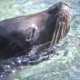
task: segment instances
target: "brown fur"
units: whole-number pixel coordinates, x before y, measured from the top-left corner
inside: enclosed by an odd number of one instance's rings
[[[39,13],[30,15],[22,16],[17,17],[1,21],[0,22],[0,59],[4,59],[16,56],[18,56],[26,54],[31,50],[32,45],[36,45],[45,43],[51,41],[54,34],[54,33],[57,34],[59,23],[58,23],[60,20],[61,22],[61,20],[65,22],[66,27],[64,28],[67,30],[66,33],[64,31],[65,36],[64,34],[62,38],[61,36],[61,30],[62,30],[60,27],[60,36],[59,34],[57,40],[56,41],[56,36],[52,43],[59,42],[59,40],[60,40],[64,37],[65,37],[68,31],[69,31],[70,25],[70,13],[69,9],[64,9],[63,10],[64,6],[68,6],[64,3],[62,2],[60,2],[56,4],[49,8],[49,9]],[[25,54],[24,52],[20,54],[20,52],[25,50],[26,48],[27,50],[27,51]],[[63,28],[65,26],[59,26]],[[58,18],[59,18],[59,21],[57,22]],[[57,23],[58,25],[56,26]]]

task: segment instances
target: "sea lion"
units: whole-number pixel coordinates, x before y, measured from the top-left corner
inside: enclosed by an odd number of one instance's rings
[[[14,18],[8,19],[1,21],[0,22],[0,60],[1,60],[13,57],[18,56],[24,55],[30,52],[32,46],[35,45],[44,44],[48,42],[52,43],[50,44],[55,44],[57,43],[66,36],[70,28],[70,20],[71,18],[70,11],[67,4],[62,2],[59,2],[48,9],[44,11],[34,14],[30,15],[19,16]],[[24,51],[26,48],[26,52]]]

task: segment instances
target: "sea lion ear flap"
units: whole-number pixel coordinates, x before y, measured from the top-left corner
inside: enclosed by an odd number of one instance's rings
[[[28,42],[32,41],[35,33],[35,28],[31,27],[28,27],[28,29],[26,29],[26,41],[28,41]]]

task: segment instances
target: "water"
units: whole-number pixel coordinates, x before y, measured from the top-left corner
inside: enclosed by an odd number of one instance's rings
[[[15,70],[15,68],[13,71],[14,73],[10,75],[4,75],[6,76],[1,75],[4,77],[0,80],[6,80],[4,79],[9,80],[80,80],[80,0],[55,0],[57,1],[49,0],[51,1],[47,0],[11,0],[13,1],[9,0],[0,0],[0,20],[2,20],[14,17],[19,15],[23,15],[35,13],[39,12],[46,9],[56,3],[60,1],[64,1],[65,2],[69,5],[71,12],[72,19],[71,22],[71,28],[67,36],[66,37],[66,38],[59,42],[60,43],[54,46],[55,47],[56,47],[65,43],[68,43],[67,47],[65,49],[61,50],[60,50],[56,53],[54,57],[51,58],[51,60],[45,61],[39,64],[31,66],[29,65],[25,66],[21,66],[22,69]],[[57,55],[58,54],[60,55]]]

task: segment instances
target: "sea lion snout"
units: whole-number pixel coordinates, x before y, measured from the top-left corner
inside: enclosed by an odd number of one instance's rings
[[[70,10],[67,4],[63,2],[60,2],[56,4],[49,8],[47,11],[49,15],[49,16],[48,20],[46,24],[50,26],[54,26],[51,28],[53,31],[53,35],[51,44],[54,43],[54,44],[57,43],[66,36],[70,28],[70,23],[71,17]]]

